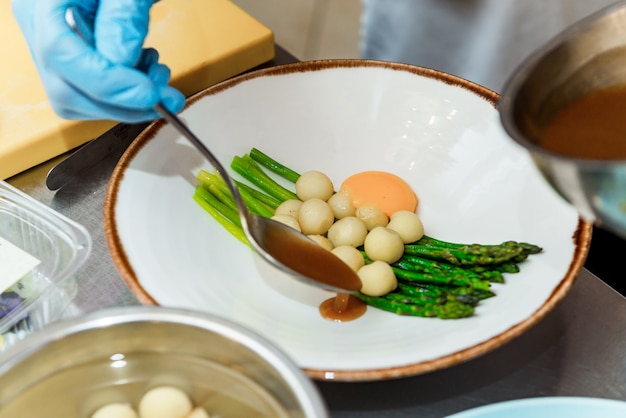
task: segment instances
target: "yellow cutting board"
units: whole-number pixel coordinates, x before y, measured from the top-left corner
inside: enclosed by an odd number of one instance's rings
[[[274,37],[271,31],[228,0],[162,0],[154,5],[151,12],[150,28],[146,44],[159,50],[161,61],[172,69],[172,84],[188,96],[211,85],[243,72],[274,58]],[[114,125],[114,121],[70,121],[61,119],[52,110],[31,59],[29,51],[10,10],[10,0],[0,0],[0,50],[5,61],[0,67],[0,179],[5,179],[74,148],[103,133]]]

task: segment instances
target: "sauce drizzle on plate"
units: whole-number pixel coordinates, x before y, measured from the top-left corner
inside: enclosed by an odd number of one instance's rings
[[[339,293],[334,297],[328,299],[321,303],[319,310],[323,318],[337,322],[342,322],[354,320],[363,315],[367,311],[367,306],[365,303],[353,296],[346,294]]]

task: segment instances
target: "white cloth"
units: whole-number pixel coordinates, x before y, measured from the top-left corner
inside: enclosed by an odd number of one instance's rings
[[[518,65],[530,54],[568,26],[586,16],[616,2],[614,0],[362,0],[361,33],[361,58],[409,63],[438,70],[459,76],[499,92],[507,79]]]

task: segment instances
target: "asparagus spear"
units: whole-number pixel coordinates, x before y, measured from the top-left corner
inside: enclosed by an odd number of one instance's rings
[[[402,263],[397,263],[390,264],[397,278],[403,280],[411,282],[451,286],[469,286],[488,291],[490,286],[489,282],[483,279],[478,275],[471,271],[467,271],[461,268],[457,268],[455,274],[447,274],[444,272],[432,270],[429,272],[417,270],[412,270]],[[373,262],[361,247],[361,252],[367,265]]]
[[[212,208],[233,224],[239,227],[241,227],[240,219],[237,211],[228,205],[224,203],[219,199],[211,192],[209,188],[202,186],[197,186],[195,192],[194,197],[200,198],[208,204]]]
[[[232,235],[240,241],[247,245],[250,245],[248,240],[240,226],[233,223],[230,220],[217,210],[215,208],[212,203],[210,203],[203,197],[196,191],[199,189],[203,188],[199,186],[196,190],[193,196],[194,200],[208,213],[215,219]]]
[[[251,158],[272,171],[295,184],[300,176],[300,174],[273,159],[267,155],[256,148],[252,148],[249,154]]]
[[[247,192],[251,197],[258,201],[263,203],[268,207],[272,209],[272,214],[275,209],[281,204],[281,201],[273,197],[243,183],[236,181],[235,182],[239,190]]]
[[[383,297],[375,297],[364,295],[358,292],[355,296],[371,306],[400,315],[407,315],[425,317],[437,317],[443,319],[455,319],[467,317],[472,315],[474,311],[474,307],[468,304],[461,303],[457,301],[450,301],[440,304],[435,303],[429,304],[412,304],[390,299]]]
[[[441,257],[447,260],[454,263],[453,258],[457,258],[460,264],[477,264],[481,265],[498,264],[509,261],[520,262],[524,260],[531,254],[535,254],[541,252],[542,248],[533,244],[514,241],[507,241],[500,244],[493,245],[452,243],[436,239],[428,236],[424,236],[418,241],[409,245],[410,249],[416,251],[416,253],[429,254],[429,252],[426,248],[431,249],[433,254],[440,252],[445,254],[433,256],[436,258]],[[453,257],[450,257],[446,252],[447,249]]]
[[[454,265],[431,259],[405,254],[399,261],[393,264],[401,268],[411,271],[433,274],[447,275],[452,277],[459,276],[481,278],[480,274],[471,270]]]
[[[480,279],[464,277],[449,277],[442,275],[437,275],[408,271],[392,266],[392,269],[397,278],[408,281],[422,283],[427,283],[458,286],[465,287],[472,287],[481,290],[490,290],[490,285],[488,281]]]
[[[512,261],[490,266],[470,266],[466,268],[482,276],[486,274],[493,273],[509,273],[513,274],[518,273],[520,269],[516,261]]]
[[[283,201],[291,199],[298,199],[296,194],[279,184],[262,170],[260,166],[247,154],[243,156],[235,156],[231,164],[231,166],[234,170],[266,193],[282,202]]]
[[[452,297],[462,303],[466,303],[476,307],[480,300],[485,298],[483,293],[475,294],[470,287],[451,287],[447,290],[444,286],[432,285],[427,285],[411,283],[405,283],[399,282],[395,292],[410,296],[425,295],[429,295],[432,297]],[[490,292],[492,296],[494,294]]]
[[[239,191],[241,196],[249,210],[253,213],[261,216],[270,217],[273,215],[275,207],[271,206],[280,204],[277,200],[242,183],[235,181],[235,184]],[[236,204],[228,187],[221,176],[217,174],[212,174],[202,170],[197,177],[201,182],[202,186],[213,194],[218,200],[236,211],[237,209]]]
[[[497,283],[504,283],[504,277],[499,269],[500,265],[488,266],[489,267],[481,266],[466,266],[462,267],[431,259],[409,255],[405,254],[400,260],[392,265],[392,266],[411,271],[450,276],[451,277],[470,277],[488,280]]]
[[[411,282],[407,282],[400,280],[398,284],[403,287],[401,291],[406,293],[411,291],[406,290],[406,287],[434,289],[456,296],[466,296],[466,295],[475,297],[481,300],[495,296],[495,294],[490,290],[477,289],[470,287],[447,285],[423,283]]]
[[[487,265],[495,265],[514,260],[523,253],[522,247],[510,245],[488,245],[474,244],[461,246],[455,245],[431,245],[420,241],[405,245],[405,253],[447,262],[451,264],[460,266]]]

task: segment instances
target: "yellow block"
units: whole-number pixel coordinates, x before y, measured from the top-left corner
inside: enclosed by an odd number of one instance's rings
[[[145,44],[159,50],[162,62],[172,69],[172,84],[188,96],[198,91],[270,60],[274,57],[274,37],[271,31],[228,0],[163,0],[153,5],[149,35]],[[0,0],[0,39],[4,40],[0,45],[0,50],[5,61],[0,67],[0,179],[5,179],[74,148],[101,134],[114,125],[114,121],[70,121],[62,119],[53,112],[40,81],[26,44],[11,13],[9,0]]]

